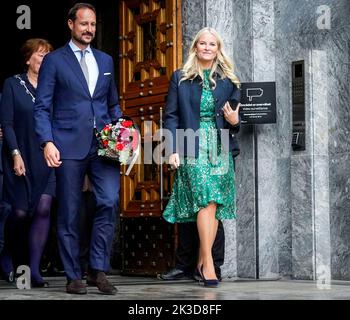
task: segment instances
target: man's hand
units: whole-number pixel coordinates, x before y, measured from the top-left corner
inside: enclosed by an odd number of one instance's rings
[[[179,155],[178,153],[173,153],[175,154],[170,155],[169,160],[169,164],[170,164],[172,168],[176,169],[178,168],[180,164],[180,160]]]
[[[18,154],[13,157],[14,167],[14,171],[15,175],[20,176],[24,175],[25,176],[26,171],[25,167],[24,162],[20,154]]]
[[[234,126],[235,125],[239,123],[239,114],[240,102],[238,105],[236,109],[237,110],[232,110],[229,103],[227,101],[222,109],[224,113],[224,116],[227,122]]]
[[[44,157],[49,167],[59,167],[62,163],[62,161],[60,161],[60,154],[58,150],[55,146],[53,142],[47,142],[44,148]]]

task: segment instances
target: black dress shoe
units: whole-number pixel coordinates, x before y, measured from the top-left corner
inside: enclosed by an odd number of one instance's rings
[[[66,287],[66,292],[72,294],[87,294],[87,292],[86,285],[81,281],[83,280],[73,280],[69,281]]]
[[[173,268],[171,270],[160,275],[159,278],[163,280],[178,280],[191,279],[190,275],[181,269]]]
[[[115,295],[117,292],[117,288],[114,286],[112,284],[107,278],[105,273],[101,271],[97,271],[99,272],[88,273],[87,278],[87,284],[92,286],[96,286],[102,294],[109,295]]]

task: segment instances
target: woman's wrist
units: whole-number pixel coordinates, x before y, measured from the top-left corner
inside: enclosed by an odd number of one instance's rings
[[[233,126],[235,126],[239,125],[239,119],[234,122],[230,124]]]
[[[20,150],[18,149],[13,149],[11,153],[12,157],[13,158],[17,156],[20,156],[21,154]]]

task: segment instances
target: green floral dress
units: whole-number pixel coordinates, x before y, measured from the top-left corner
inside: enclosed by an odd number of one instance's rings
[[[234,165],[231,152],[221,150],[221,145],[215,120],[215,105],[213,96],[209,84],[209,74],[210,70],[204,70],[204,77],[200,109],[200,122],[199,155],[197,159],[189,158],[180,159],[181,164],[176,171],[172,193],[167,206],[163,214],[164,219],[171,223],[179,223],[192,222],[196,221],[198,212],[212,202],[217,203],[216,218],[219,220],[236,218],[235,187]]]

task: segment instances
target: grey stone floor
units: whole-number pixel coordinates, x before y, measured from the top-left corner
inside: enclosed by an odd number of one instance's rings
[[[313,281],[281,280],[271,281],[263,280],[241,279],[237,278],[224,280],[217,288],[206,288],[196,282],[188,280],[167,282],[153,278],[129,277],[117,276],[113,275],[108,278],[118,287],[118,294],[114,296],[109,296],[101,295],[95,287],[88,287],[88,294],[84,296],[65,294],[65,278],[61,277],[51,278],[46,278],[50,284],[50,288],[40,289],[20,290],[16,288],[14,284],[11,285],[0,279],[0,300],[95,300],[208,300],[350,300],[350,282],[343,281],[333,281],[328,288]]]

